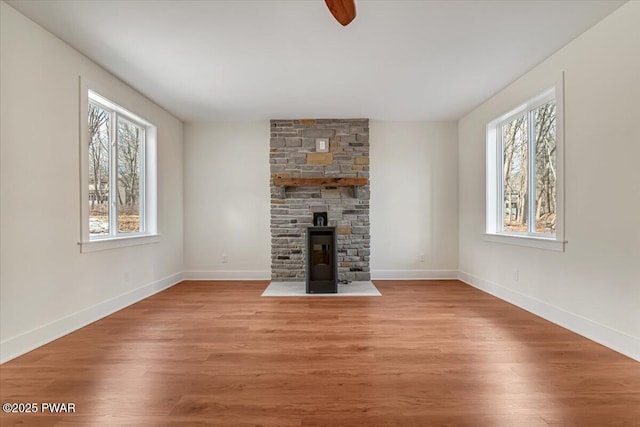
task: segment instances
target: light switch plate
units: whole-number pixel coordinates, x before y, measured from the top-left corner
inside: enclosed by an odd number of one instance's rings
[[[317,138],[316,141],[316,152],[328,152],[329,150],[329,140],[326,138]]]

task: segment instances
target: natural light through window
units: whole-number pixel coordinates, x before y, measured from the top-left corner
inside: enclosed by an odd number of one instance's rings
[[[85,114],[86,131],[81,137],[83,159],[82,170],[85,177],[82,192],[83,213],[82,244],[111,241],[104,249],[123,245],[117,243],[113,245],[114,240],[129,241],[124,245],[141,244],[130,239],[138,237],[143,238],[155,235],[155,140],[156,128],[148,122],[94,91],[86,88],[86,100],[82,100]]]
[[[487,220],[486,234],[495,241],[554,249],[554,243],[563,243],[562,228],[562,161],[562,111],[561,107],[562,85],[558,84],[525,103],[490,122],[487,127]]]

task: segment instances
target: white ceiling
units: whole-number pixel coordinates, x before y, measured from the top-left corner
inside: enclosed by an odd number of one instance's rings
[[[9,0],[8,3],[183,120],[189,121],[244,120],[303,117],[364,117],[383,120],[456,120],[573,39],[624,3],[616,0],[592,1],[357,1],[357,18],[347,27],[340,26],[332,17],[322,0],[295,1],[104,1]]]

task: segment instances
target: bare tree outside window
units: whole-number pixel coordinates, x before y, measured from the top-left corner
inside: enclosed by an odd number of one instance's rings
[[[89,103],[89,126],[89,180],[88,184],[89,188],[89,227],[90,235],[109,235],[109,141],[110,137],[109,128],[109,124],[111,116],[109,112],[96,105]]]
[[[565,251],[564,188],[564,113],[564,72],[553,85],[488,122],[486,128],[486,232],[483,239],[491,242],[558,251]]]
[[[82,115],[80,144],[82,181],[81,186],[81,253],[141,244],[154,243],[160,239],[157,234],[156,143],[157,127],[139,115],[126,109],[95,91],[81,77],[81,86],[86,92],[86,99],[83,93],[80,111]]]
[[[503,202],[504,206],[503,231],[510,232],[526,233],[530,231],[541,234],[555,234],[556,208],[556,104],[553,100],[504,122],[501,127],[503,170]],[[535,215],[534,229],[529,230],[529,217]],[[529,199],[529,191],[535,191],[535,198]],[[529,200],[535,204],[533,211],[529,208]],[[533,178],[534,184],[530,184],[530,174],[534,174]],[[530,159],[529,155],[534,155],[535,159]],[[533,122],[533,129],[528,128]],[[535,149],[535,153],[529,152]]]
[[[502,125],[503,155],[503,179],[504,209],[505,213],[503,227],[504,231],[527,232],[527,193],[528,183],[527,179],[528,159],[527,117],[523,115]]]
[[[554,100],[536,109],[534,113],[536,125],[535,129],[536,153],[536,194],[535,227],[537,233],[554,234],[556,230],[555,226],[556,218],[556,124],[556,104]]]
[[[144,172],[146,127],[107,100],[94,99],[90,97],[88,105],[88,121],[89,143],[87,152],[88,158],[88,178],[89,236],[98,238],[107,237],[116,237],[121,234],[142,233],[145,227],[142,217],[144,213]]]
[[[118,226],[119,232],[140,232],[140,153],[144,139],[144,129],[119,117],[117,127],[117,180]]]

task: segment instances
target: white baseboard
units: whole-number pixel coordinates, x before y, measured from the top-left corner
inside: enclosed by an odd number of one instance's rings
[[[429,280],[458,279],[474,287],[508,302],[636,360],[640,362],[640,340],[547,303],[462,271],[450,270],[373,270],[371,280]],[[6,340],[0,343],[0,364],[8,361],[98,320],[152,295],[169,288],[185,280],[270,280],[270,271],[189,271],[169,276],[37,328]]]
[[[6,340],[0,343],[0,363],[4,363],[72,332],[150,296],[178,284],[183,280],[182,273],[176,273],[133,290],[77,312]]]
[[[458,270],[372,270],[371,275],[371,280],[433,280],[458,279]]]
[[[520,293],[502,286],[496,283],[477,277],[460,270],[459,275],[460,280],[478,289],[495,296],[556,324],[640,362],[640,339],[610,328],[578,315],[566,311],[560,308],[537,299]]]
[[[231,271],[220,270],[216,271],[185,271],[183,274],[183,280],[234,280],[238,281],[245,280],[271,280],[271,271],[265,271],[252,270],[248,271]]]

